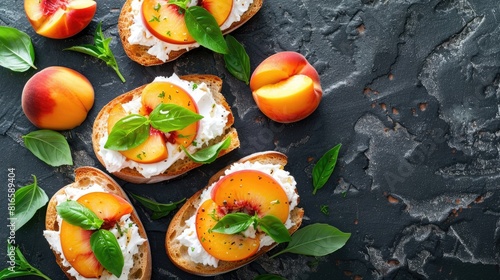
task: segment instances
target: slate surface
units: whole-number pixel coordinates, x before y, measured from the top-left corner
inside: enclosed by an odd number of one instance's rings
[[[35,129],[24,116],[20,104],[22,86],[36,71],[14,73],[4,68],[0,68],[0,138],[2,150],[0,184],[7,188],[7,168],[15,168],[17,186],[30,185],[33,173],[49,196],[72,180],[74,167],[89,165],[101,168],[91,149],[91,125],[100,108],[115,96],[153,80],[156,75],[203,73],[217,74],[224,79],[223,93],[233,107],[242,144],[239,150],[170,183],[142,186],[120,182],[127,191],[167,202],[188,197],[201,187],[216,170],[245,155],[262,150],[277,150],[289,155],[288,169],[297,179],[302,206],[306,213],[304,225],[318,222],[327,223],[353,235],[345,247],[330,256],[317,258],[285,254],[273,260],[266,256],[245,267],[215,279],[250,279],[265,272],[278,274],[288,279],[499,279],[500,247],[500,142],[500,3],[496,0],[402,0],[380,1],[376,0],[266,1],[261,11],[233,35],[246,46],[251,59],[252,70],[266,57],[279,51],[290,50],[301,52],[313,64],[321,75],[324,97],[317,112],[301,122],[285,125],[270,121],[259,112],[246,85],[232,77],[225,69],[221,57],[201,48],[191,52],[172,63],[155,67],[143,67],[127,59],[117,37],[116,24],[122,1],[99,1],[97,14],[90,26],[77,36],[66,40],[52,40],[35,35],[24,14],[22,1],[0,0],[0,24],[18,28],[32,37],[36,52],[36,64],[39,70],[52,65],[66,66],[82,72],[93,84],[96,94],[95,104],[86,121],[78,128],[64,132],[70,143],[75,165],[52,169],[35,158],[23,145],[21,136]],[[26,225],[16,233],[16,241],[30,262],[55,280],[64,277],[42,235],[45,207]],[[164,252],[164,235],[171,216],[158,221],[150,220],[147,211],[135,204],[148,231],[153,255],[153,279],[196,279],[172,266]],[[103,21],[104,34],[113,38],[111,46],[127,82],[122,84],[107,65],[82,54],[63,51],[66,47],[90,42],[98,21]],[[343,144],[337,167],[329,184],[312,196],[311,171],[315,161],[338,142]],[[0,221],[6,221],[7,192],[0,196]],[[6,240],[7,229],[2,225],[0,240]],[[322,214],[320,208],[327,205],[329,215]],[[5,260],[5,251],[0,249],[0,259]]]

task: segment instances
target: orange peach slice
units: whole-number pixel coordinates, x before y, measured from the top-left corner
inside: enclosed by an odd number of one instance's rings
[[[233,7],[233,0],[201,0],[199,5],[206,9],[209,13],[213,15],[218,25],[220,26],[226,21],[230,14]]]
[[[253,255],[258,251],[260,243],[259,238],[248,238],[238,234],[232,234],[234,235],[212,232],[211,230],[217,222],[213,217],[216,213],[218,206],[212,199],[207,200],[198,208],[196,216],[196,225],[197,235],[203,248],[211,255],[220,260],[229,261],[238,261],[249,257]]]
[[[77,226],[71,225],[63,220],[61,225],[60,234],[61,245],[64,256],[74,269],[83,276],[89,278],[97,278],[102,274],[103,268],[96,258],[91,248],[90,242],[90,238],[93,232],[92,230],[85,230]],[[101,228],[110,228],[114,226],[116,222],[120,220],[123,215],[129,214],[133,211],[133,207],[124,199],[114,194],[101,192],[93,192],[82,196],[77,201],[93,211],[100,219],[105,220]]]
[[[195,113],[198,113],[198,109],[195,102],[192,98],[190,94],[180,87],[169,82],[163,81],[155,82],[149,84],[143,89],[141,98],[142,106],[140,114],[147,115],[157,106],[162,103],[178,105],[190,110]],[[188,147],[196,137],[199,125],[199,121],[175,132],[175,143]]]

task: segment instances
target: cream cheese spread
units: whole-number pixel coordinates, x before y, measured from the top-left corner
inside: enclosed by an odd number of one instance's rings
[[[207,85],[203,83],[194,86],[194,83],[180,79],[176,74],[169,77],[158,77],[153,81],[167,81],[180,87],[190,94],[197,106],[199,114],[203,116],[199,123],[198,133],[194,141],[187,149],[191,154],[205,145],[211,140],[223,134],[226,123],[230,112],[223,106],[216,103]],[[103,160],[107,171],[111,173],[119,171],[127,167],[137,170],[143,177],[148,178],[162,173],[166,170],[177,160],[185,158],[186,154],[180,149],[178,144],[167,143],[168,156],[165,160],[155,163],[144,164],[130,160],[117,151],[106,149],[103,147],[109,137],[106,135],[101,138],[99,143],[100,147],[99,154]],[[122,105],[124,109],[127,113],[133,113],[137,114],[142,105],[140,97],[138,97]]]
[[[198,43],[186,44],[176,44],[168,43],[157,38],[148,31],[143,22],[141,10],[142,0],[133,0],[131,4],[133,18],[133,22],[130,27],[130,35],[128,39],[128,42],[133,45],[140,45],[149,47],[148,54],[152,55],[164,62],[168,60],[171,51],[188,50],[200,46]],[[248,9],[253,2],[253,0],[234,0],[232,9],[230,14],[226,20],[221,26],[221,30],[227,29],[235,22],[239,21],[241,17]],[[198,4],[198,0],[191,0],[188,6],[193,6]]]
[[[130,218],[130,214],[129,214],[123,216],[112,229],[108,230],[113,233],[116,237],[124,258],[124,264],[121,276],[118,278],[105,269],[100,279],[117,280],[115,279],[123,280],[128,279],[129,270],[134,266],[133,256],[138,253],[140,244],[141,245],[147,240],[140,236],[138,227]],[[69,274],[73,276],[78,280],[82,280],[95,279],[93,278],[87,278],[82,276],[72,267],[63,254],[60,239],[60,231],[45,230],[43,234],[50,246],[52,250],[59,254],[62,260],[62,265],[66,267],[71,267],[68,271]],[[87,193],[98,192],[105,192],[105,190],[99,185],[94,184],[84,189],[69,187],[65,188],[65,193],[56,196],[57,205],[68,200],[76,200]],[[62,219],[58,214],[57,221],[60,227]],[[120,226],[120,232],[118,229]]]
[[[234,163],[229,169],[225,171],[225,175],[227,175],[240,170],[257,170],[271,175],[281,186],[287,195],[289,202],[289,210],[291,211],[297,206],[299,197],[296,191],[296,180],[290,175],[288,171],[283,170],[280,165],[270,164],[262,164],[258,162],[244,162],[242,163]],[[188,226],[177,238],[181,243],[188,248],[187,252],[193,262],[200,263],[204,265],[209,265],[214,267],[218,267],[218,260],[207,252],[202,246],[197,236],[195,221],[196,216],[193,216],[185,221]],[[251,229],[244,233],[248,237],[255,237],[257,234],[260,239],[260,248],[270,245],[274,242],[272,238],[262,233],[258,233],[251,227],[248,228]],[[197,208],[205,201],[210,199],[211,190],[216,183],[214,183],[202,192],[200,199],[200,204],[194,206]],[[291,221],[290,216],[285,223],[287,230],[295,224]]]

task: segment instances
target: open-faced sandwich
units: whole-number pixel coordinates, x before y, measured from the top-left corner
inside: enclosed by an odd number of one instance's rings
[[[151,278],[151,256],[149,244],[145,230],[139,218],[127,196],[118,184],[110,177],[98,169],[91,167],[80,167],[75,170],[75,182],[68,185],[56,192],[49,202],[46,214],[46,229],[43,234],[54,253],[57,263],[69,279],[137,279],[146,280]]]
[[[236,269],[247,264],[270,250],[280,242],[289,241],[290,235],[300,227],[304,213],[302,208],[297,207],[299,200],[296,187],[296,181],[284,168],[287,162],[287,158],[284,154],[277,152],[263,152],[250,155],[227,167],[213,176],[206,187],[195,194],[182,206],[173,218],[166,233],[166,251],[172,262],[181,269],[196,275],[209,276],[220,274]]]
[[[154,81],[119,96],[103,107],[94,121],[92,140],[96,156],[109,172],[122,179],[134,183],[153,183],[174,178],[205,163],[209,163],[221,156],[237,148],[240,144],[237,132],[233,126],[234,120],[230,107],[221,93],[222,81],[219,77],[211,75],[190,75],[179,77],[174,74],[169,77],[157,77]]]
[[[189,33],[185,23],[184,14],[176,4],[169,4],[170,0],[127,0],[121,10],[118,23],[118,29],[125,52],[131,59],[145,66],[157,65],[174,60],[186,52],[200,46]],[[257,13],[262,6],[263,0],[186,0],[188,6],[201,6],[213,15],[223,34],[229,33],[242,25]]]

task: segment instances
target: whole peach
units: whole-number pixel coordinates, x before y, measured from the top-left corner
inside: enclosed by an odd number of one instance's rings
[[[44,69],[34,75],[28,80],[23,89],[22,96],[22,109],[29,120],[36,126],[41,129],[64,130],[71,129],[81,124],[85,119],[94,102],[94,90],[91,84],[87,78],[78,72],[70,68],[58,66],[52,66]]]
[[[299,53],[291,51],[283,51],[275,54],[267,58],[259,64],[252,74],[250,81],[250,87],[252,91],[253,97],[259,109],[269,118],[277,122],[286,123],[295,122],[304,119],[316,110],[322,98],[322,90],[320,82],[320,78],[314,67],[308,62],[304,56]]]

